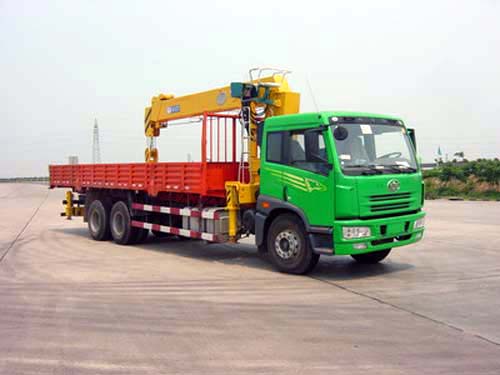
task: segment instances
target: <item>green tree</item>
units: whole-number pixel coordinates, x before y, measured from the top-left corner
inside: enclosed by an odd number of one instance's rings
[[[464,181],[466,180],[466,176],[462,168],[458,166],[456,166],[451,162],[446,162],[441,165],[440,170],[440,179],[443,181],[447,182],[453,179],[458,179],[456,180]]]

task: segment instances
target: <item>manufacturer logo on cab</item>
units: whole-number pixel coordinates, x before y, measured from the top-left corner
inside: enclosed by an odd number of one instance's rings
[[[400,188],[400,183],[398,180],[394,179],[393,179],[389,181],[388,180],[387,187],[390,192],[395,192],[399,190]]]

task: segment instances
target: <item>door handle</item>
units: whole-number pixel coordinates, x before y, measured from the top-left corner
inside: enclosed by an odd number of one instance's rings
[[[288,188],[285,184],[285,186],[283,186],[283,199],[285,202],[288,201]]]

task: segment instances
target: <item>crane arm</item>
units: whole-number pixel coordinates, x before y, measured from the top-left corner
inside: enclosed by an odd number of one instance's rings
[[[163,123],[174,120],[201,115],[205,112],[219,112],[239,109],[241,105],[241,101],[237,98],[231,98],[230,87],[228,86],[207,91],[178,97],[170,95],[161,94],[152,98],[151,106],[146,108],[145,113],[145,130],[147,136],[153,136],[152,132],[164,127]]]
[[[245,83],[233,83],[229,86],[219,88],[193,94],[177,97],[170,94],[161,94],[152,98],[150,106],[145,109],[145,134],[149,141],[145,154],[147,162],[158,162],[158,151],[155,146],[157,138],[160,134],[160,130],[166,127],[169,121],[198,116],[208,112],[224,112],[234,110],[239,110],[246,106],[252,108],[259,106],[265,108],[265,117],[291,113],[297,113],[299,109],[299,94],[291,91],[285,78],[279,74]],[[251,130],[257,126],[250,123],[248,127],[250,135],[249,149],[257,149],[256,138],[252,140]],[[250,98],[247,88],[253,87]]]

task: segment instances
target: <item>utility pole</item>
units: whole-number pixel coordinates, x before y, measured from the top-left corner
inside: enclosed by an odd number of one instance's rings
[[[93,136],[92,157],[92,162],[95,163],[101,163],[100,147],[99,142],[99,130],[97,120],[96,118],[95,121],[93,131]]]

